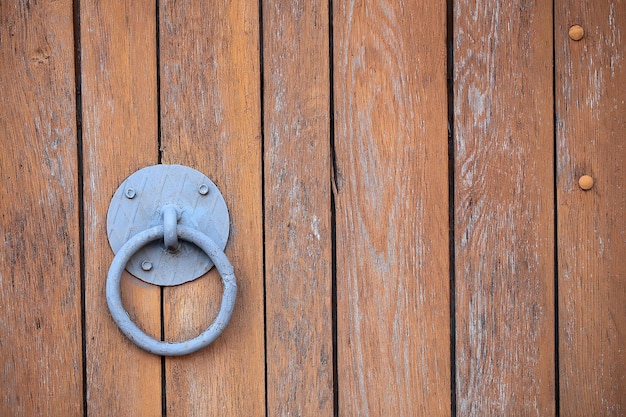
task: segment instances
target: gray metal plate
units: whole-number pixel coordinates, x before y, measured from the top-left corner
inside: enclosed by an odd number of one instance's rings
[[[110,245],[114,254],[134,235],[151,227],[163,224],[162,206],[175,205],[180,215],[179,224],[195,228],[210,237],[223,250],[226,245],[229,233],[229,217],[225,201],[217,187],[208,177],[194,169],[179,165],[156,165],[141,169],[130,176],[122,183],[113,196],[109,208],[107,218],[107,232]],[[195,279],[203,275],[212,268],[213,264],[208,256],[192,243],[180,241],[180,248],[175,252],[169,252],[161,240],[149,244],[137,251],[126,265],[126,269],[135,276],[149,283],[166,286],[178,285]]]

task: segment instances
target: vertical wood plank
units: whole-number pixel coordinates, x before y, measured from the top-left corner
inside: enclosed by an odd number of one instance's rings
[[[555,414],[554,278],[553,163],[552,51],[552,7],[550,2],[457,0],[453,4],[454,46],[455,257],[456,261],[457,386],[458,416],[509,415],[546,416]]]
[[[82,415],[82,365],[79,219],[72,2],[68,1],[34,3],[7,1],[0,3],[0,141],[2,148],[0,155],[0,234],[2,241],[0,262],[0,414],[9,416]]]
[[[265,411],[263,293],[262,188],[260,114],[260,65],[258,4],[244,0],[181,2],[162,0],[160,4],[160,35],[162,144],[163,162],[184,164],[199,170],[211,178],[222,191],[230,213],[231,230],[226,253],[235,268],[238,284],[238,294],[234,313],[229,325],[219,339],[207,348],[186,357],[170,358],[166,361],[167,416],[244,416],[263,415]],[[195,336],[212,322],[221,300],[222,286],[216,272],[212,271],[204,277],[177,287],[166,288],[164,295],[165,336],[167,340],[183,340]]]
[[[265,196],[267,388],[268,412],[269,416],[332,416],[333,408],[332,280],[330,126],[329,20],[327,0],[303,3],[288,1],[265,1],[263,5],[264,60]]]
[[[447,138],[446,45],[446,2],[428,1],[406,3],[389,1],[348,1],[333,3],[336,183],[336,227],[339,413],[343,415],[441,416],[450,414],[450,359]]]
[[[626,2],[617,0],[603,2],[558,0],[555,9],[557,128],[557,165],[559,298],[560,408],[563,416],[623,416],[626,412],[626,225],[624,218],[626,199],[624,163],[626,156],[625,136],[626,128]],[[585,30],[584,38],[577,42],[568,37],[568,29],[576,23]],[[590,175],[594,180],[593,188],[586,192],[579,188],[578,181],[581,175]]]
[[[110,316],[105,297],[106,276],[113,257],[107,238],[106,227],[106,215],[112,195],[126,177],[142,167],[158,162],[156,60],[156,14],[154,1],[103,2],[87,0],[80,3],[82,81],[85,251],[86,281],[85,285],[88,409],[89,416],[155,416],[161,414],[161,358],[140,350],[120,332]],[[122,282],[122,295],[126,309],[137,324],[154,337],[160,337],[160,287],[146,284],[125,272]]]

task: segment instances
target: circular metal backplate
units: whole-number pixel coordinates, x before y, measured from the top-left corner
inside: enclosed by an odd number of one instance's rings
[[[223,250],[226,245],[229,233],[229,217],[225,201],[217,187],[208,177],[194,169],[179,165],[156,165],[141,169],[130,176],[122,183],[115,193],[110,204],[107,217],[107,232],[110,245],[115,254],[128,239],[136,234],[154,226],[163,224],[162,208],[167,205],[174,205],[179,213],[178,224],[192,227],[209,236]],[[203,275],[212,268],[213,264],[208,256],[192,243],[181,241],[179,249],[173,253],[167,250],[163,241],[157,241],[145,246],[132,256],[126,267],[131,274],[149,283],[166,286],[178,285],[195,279]]]

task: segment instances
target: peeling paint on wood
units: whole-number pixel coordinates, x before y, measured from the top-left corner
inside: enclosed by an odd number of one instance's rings
[[[157,129],[157,109],[155,14],[154,2],[138,1],[123,7],[110,3],[86,1],[80,3],[82,103],[83,177],[85,240],[85,305],[86,377],[89,417],[119,415],[152,416],[160,414],[161,406],[160,359],[138,348],[121,333],[110,317],[106,303],[104,288],[107,272],[114,256],[106,236],[106,216],[111,196],[126,177],[140,168],[158,162]],[[160,337],[160,289],[149,285],[124,272],[121,288],[124,305],[137,324],[152,336]]]
[[[623,167],[626,156],[624,142],[626,127],[626,65],[623,60],[626,26],[626,3],[622,1],[600,2],[577,2],[563,0],[555,3],[556,79],[558,237],[559,282],[559,350],[560,402],[562,415],[582,416],[587,415],[620,416],[626,414],[626,263],[626,226],[623,213],[626,202]],[[566,34],[571,24],[580,24],[586,34],[579,42],[573,42]],[[584,192],[578,185],[578,178],[589,174],[594,180],[593,188]]]
[[[162,162],[182,164],[197,169],[212,179],[222,192],[231,215],[231,235],[225,251],[236,271],[238,292],[234,313],[224,333],[208,348],[186,357],[165,359],[166,408],[168,417],[213,415],[252,416],[265,413],[265,362],[263,286],[262,172],[260,103],[260,36],[258,4],[244,0],[181,2],[163,0],[159,2],[160,44]],[[219,307],[223,290],[217,271],[210,271],[207,275],[184,285],[163,289],[164,336],[166,340],[185,340],[198,334],[211,324]]]
[[[266,303],[267,377],[268,416],[331,416],[334,408],[332,324],[332,266],[330,164],[330,114],[329,15],[326,1],[263,1],[265,100],[265,128],[268,134],[265,150],[265,188]]]
[[[37,416],[52,415],[79,416],[83,414],[82,377],[80,250],[76,140],[75,90],[71,1],[40,1],[33,5],[2,1],[0,5],[0,141],[2,148],[0,157],[0,320],[0,415]]]
[[[555,409],[554,351],[554,292],[553,164],[551,35],[552,23],[551,5],[531,2],[480,2],[455,0],[454,90],[456,299],[457,411],[462,416],[501,415],[554,415]]]
[[[445,9],[443,3],[421,3],[365,2],[349,1],[333,5],[336,176],[338,368],[339,408],[341,415],[387,415],[402,416],[425,415],[450,415],[450,364],[447,184],[447,126],[445,50]]]
[[[397,2],[385,0],[312,1],[130,2],[0,1],[0,202],[0,378],[0,415],[253,416],[311,415],[475,416],[492,415],[625,415],[626,246],[624,168],[625,97],[624,44],[625,0],[557,2],[476,0]],[[214,346],[189,357],[162,360],[130,344],[109,318],[104,295],[105,276],[113,255],[106,240],[104,221],[111,194],[128,174],[159,161],[189,165],[209,175],[223,191],[233,219],[226,251],[236,270],[240,291],[231,323]],[[122,285],[124,305],[134,320],[153,337],[179,341],[197,335],[214,319],[223,292],[218,275],[213,271],[197,281],[162,291],[125,274]],[[581,25],[585,35],[575,42],[568,35],[571,25]],[[594,186],[584,191],[577,183],[584,174],[592,177]],[[81,262],[85,273],[84,294],[80,286]],[[454,67],[446,74],[446,53]]]

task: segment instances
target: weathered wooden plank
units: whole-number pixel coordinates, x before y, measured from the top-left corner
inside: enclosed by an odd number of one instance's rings
[[[557,155],[559,318],[560,409],[563,416],[623,416],[626,412],[626,241],[624,169],[626,158],[624,135],[626,129],[626,63],[623,58],[626,53],[626,2],[617,0],[604,2],[559,0],[555,3]],[[588,192],[578,187],[579,177],[589,174],[595,182]],[[578,24],[584,31],[584,37],[578,41],[570,39],[568,33],[571,26]]]
[[[0,155],[0,234],[3,244],[0,259],[0,414],[13,416],[82,415],[82,376],[80,259],[75,92],[72,11],[72,1],[47,1],[33,2],[2,1],[0,5],[0,141],[2,148]]]
[[[161,414],[161,359],[139,349],[122,334],[110,317],[105,298],[106,276],[113,257],[106,235],[106,216],[111,196],[126,177],[144,166],[158,162],[156,59],[156,14],[154,2],[142,0],[122,3],[91,1],[83,1],[80,5],[82,83],[85,240],[85,266],[86,272],[85,297],[88,410],[89,416],[155,416]],[[160,338],[160,288],[144,283],[125,272],[122,283],[124,305],[138,325],[156,338]]]
[[[263,6],[263,20],[265,167],[266,321],[267,335],[267,384],[268,414],[272,416],[331,416],[333,412],[332,278],[331,208],[329,19],[327,1],[300,3],[288,1],[264,1]]]
[[[228,327],[218,340],[207,348],[187,357],[171,358],[166,361],[167,416],[242,416],[263,415],[265,408],[263,293],[262,188],[260,114],[260,65],[258,4],[242,0],[213,2],[176,2],[162,0],[160,4],[160,51],[162,140],[163,162],[188,165],[206,174],[217,184],[225,198],[231,217],[231,234],[225,251],[235,268],[239,290],[234,314]],[[203,278],[177,287],[167,288],[164,292],[165,337],[169,340],[184,340],[196,335],[211,323],[221,300],[222,286],[214,270]]]
[[[552,5],[548,2],[458,0],[454,2],[454,142],[456,298],[457,411],[459,416],[505,415],[546,416],[555,414],[554,275],[554,254],[552,50]]]
[[[450,414],[450,357],[447,120],[446,65],[446,17],[445,2],[428,1],[411,3],[346,1],[333,3],[336,190],[337,316],[339,415],[441,416]]]

